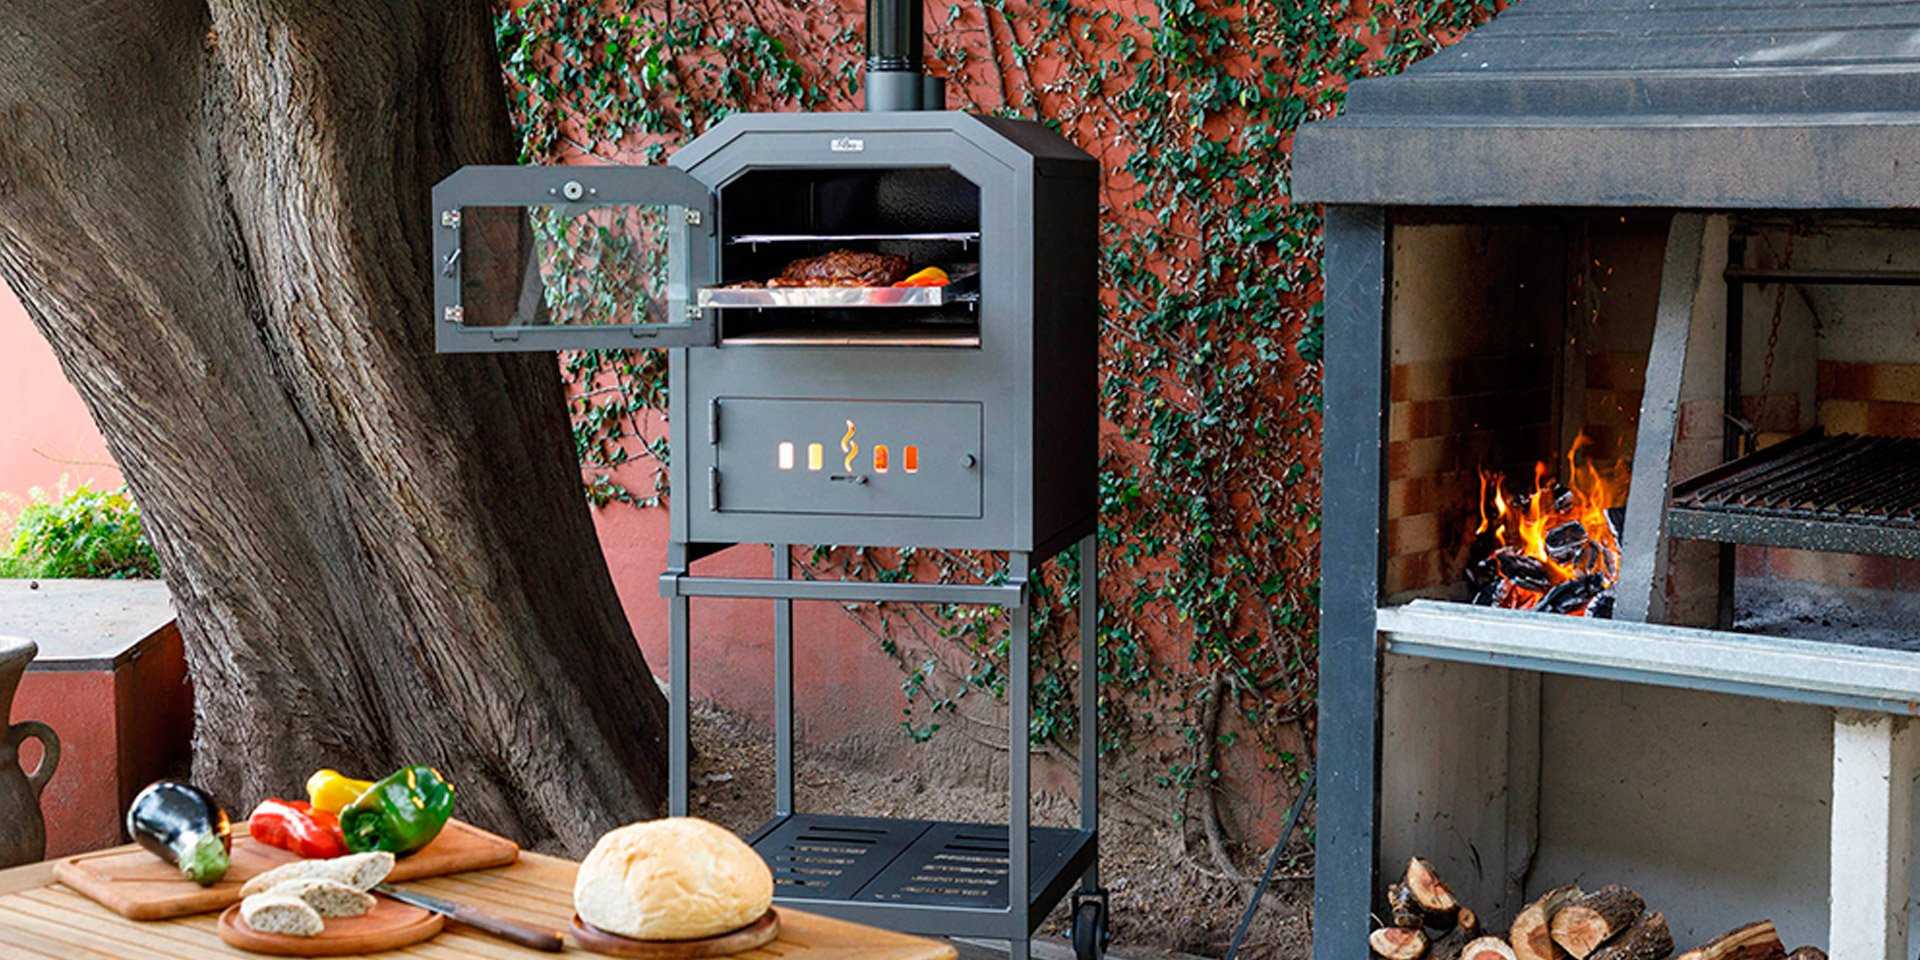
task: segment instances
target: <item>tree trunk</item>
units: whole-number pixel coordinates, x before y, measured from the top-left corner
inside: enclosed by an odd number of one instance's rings
[[[512,162],[516,154],[486,5],[479,1],[130,0],[121,4],[13,4],[0,39],[0,268],[78,388],[142,507],[179,611],[197,697],[194,778],[242,813],[264,795],[294,793],[318,765],[374,776],[406,762],[435,764],[460,786],[460,815],[538,845],[582,853],[605,828],[658,813],[663,793],[665,705],[626,622],[599,549],[573,455],[558,370],[551,355],[435,356],[432,341],[429,186],[462,164]]]

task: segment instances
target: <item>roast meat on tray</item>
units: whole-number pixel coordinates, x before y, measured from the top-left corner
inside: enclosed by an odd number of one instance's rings
[[[906,278],[912,273],[911,261],[900,255],[839,249],[822,255],[798,259],[788,264],[781,273],[764,284],[768,287],[888,287]],[[750,281],[733,285],[747,288],[763,286],[757,282]]]

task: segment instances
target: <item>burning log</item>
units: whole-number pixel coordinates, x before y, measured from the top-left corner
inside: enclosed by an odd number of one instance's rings
[[[1440,879],[1430,863],[1415,856],[1410,860],[1403,882],[1412,898],[1424,914],[1427,925],[1439,929],[1465,927],[1466,923],[1458,923],[1461,907],[1448,886]],[[1466,911],[1470,918],[1472,911]]]
[[[1663,914],[1656,911],[1645,915],[1610,943],[1594,951],[1588,960],[1666,960],[1674,951],[1675,943]]]
[[[1762,920],[1735,929],[1699,947],[1679,955],[1678,960],[1779,960],[1786,956],[1786,951],[1771,920]]]
[[[1401,928],[1417,929],[1425,925],[1425,914],[1407,886],[1401,883],[1393,883],[1387,887],[1387,902],[1392,925]]]
[[[1584,960],[1604,943],[1634,924],[1646,910],[1644,900],[1636,893],[1620,885],[1609,885],[1579,898],[1558,911],[1550,921],[1551,939],[1576,960]]]
[[[1462,954],[1462,960],[1517,960],[1515,951],[1506,941],[1496,936],[1482,936],[1466,944]]]
[[[1583,436],[1567,455],[1568,484],[1552,479],[1547,463],[1536,464],[1532,489],[1509,497],[1501,474],[1481,470],[1480,517],[1464,574],[1473,604],[1587,616],[1611,616],[1613,600],[1600,601],[1619,576],[1622,510],[1608,506],[1623,490],[1626,478],[1617,464],[1604,474],[1579,455],[1586,442]]]
[[[1521,911],[1514,920],[1508,937],[1518,960],[1565,960],[1566,954],[1552,940],[1549,927],[1552,917],[1568,904],[1584,896],[1583,892],[1575,885],[1566,885],[1549,891]]]
[[[1397,927],[1387,927],[1373,931],[1369,937],[1369,945],[1375,955],[1385,960],[1418,960],[1426,954],[1428,947],[1428,938],[1422,930]]]

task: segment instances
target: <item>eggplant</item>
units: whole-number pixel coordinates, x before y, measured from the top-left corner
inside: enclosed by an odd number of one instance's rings
[[[231,822],[228,814],[211,795],[190,784],[173,781],[158,781],[143,789],[132,802],[127,815],[127,831],[139,845],[179,868],[184,876],[202,886],[209,886],[219,881],[229,869],[231,849]]]

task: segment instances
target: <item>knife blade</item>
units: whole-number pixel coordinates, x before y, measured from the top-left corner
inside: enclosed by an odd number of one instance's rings
[[[564,949],[564,940],[559,933],[536,928],[503,918],[462,903],[415,891],[401,889],[383,883],[375,886],[375,892],[401,902],[442,915],[453,921],[491,934],[528,948],[545,952],[559,952]]]

